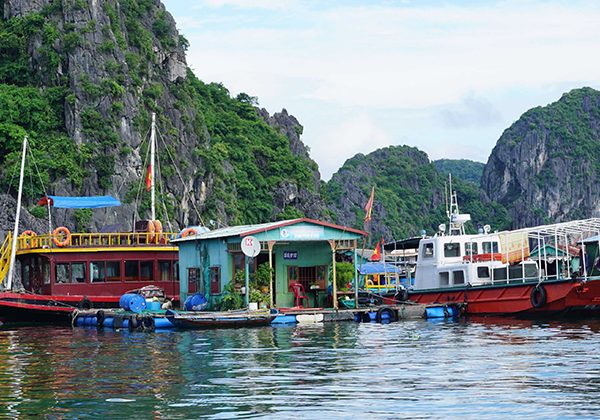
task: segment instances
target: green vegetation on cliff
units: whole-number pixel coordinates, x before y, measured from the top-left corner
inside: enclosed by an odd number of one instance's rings
[[[448,174],[452,174],[452,177],[473,183],[479,186],[485,165],[483,163],[464,159],[440,159],[432,162],[440,174],[447,176]]]
[[[439,173],[423,151],[407,146],[390,146],[365,155],[359,154],[348,160],[323,189],[327,203],[334,211],[332,213],[338,222],[362,229],[364,214],[362,207],[367,201],[371,187],[375,185],[375,203],[371,228],[372,237],[377,238],[382,236],[387,240],[419,235],[423,228],[430,234],[435,232],[439,224],[447,222],[444,191],[447,176]],[[472,232],[476,232],[477,225],[490,224],[495,230],[507,227],[510,222],[507,212],[497,203],[482,205],[478,187],[472,183],[455,178],[452,184],[458,195],[459,205],[463,213],[471,213],[473,222],[467,226]]]

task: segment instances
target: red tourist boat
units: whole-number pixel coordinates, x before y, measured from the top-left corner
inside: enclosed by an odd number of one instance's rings
[[[555,314],[600,313],[600,218],[595,218],[541,226],[512,231],[490,233],[490,227],[486,226],[476,235],[465,234],[464,223],[470,219],[469,215],[459,213],[454,192],[449,211],[450,224],[448,233],[445,225],[440,225],[439,232],[433,237],[420,239],[418,247],[418,256],[414,281],[409,290],[409,299],[419,303],[463,304],[468,314],[496,314],[527,316]]]
[[[26,137],[23,146],[15,228],[12,234],[7,235],[0,249],[0,280],[4,288],[0,292],[0,322],[65,321],[75,309],[118,307],[120,295],[142,288],[141,294],[159,295],[179,302],[178,248],[169,242],[176,234],[161,231],[163,226],[156,220],[137,222],[135,232],[85,233],[72,233],[65,227],[59,227],[44,235],[30,231],[19,234],[19,219],[27,141]],[[98,208],[120,205],[119,201],[111,197],[67,197],[47,196],[37,204],[62,208]],[[152,200],[152,220],[155,214],[154,173],[149,172],[147,180]],[[154,168],[155,118],[153,114],[150,171]]]

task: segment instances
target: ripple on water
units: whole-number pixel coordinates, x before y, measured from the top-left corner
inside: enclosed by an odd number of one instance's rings
[[[209,418],[294,417],[337,418],[363,417],[378,418],[464,416],[468,417],[527,416],[600,416],[600,322],[593,320],[574,322],[535,322],[501,318],[451,322],[409,321],[385,325],[348,323],[287,327],[155,333],[149,334],[64,328],[0,330],[0,414],[6,417],[50,416],[63,418],[102,417]]]

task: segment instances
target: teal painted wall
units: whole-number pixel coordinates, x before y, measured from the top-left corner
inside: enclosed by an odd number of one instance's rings
[[[359,234],[329,227],[303,222],[294,225],[278,228],[265,232],[259,232],[252,235],[262,242],[269,241],[279,241],[272,250],[275,257],[275,276],[276,291],[275,302],[278,307],[290,307],[294,305],[293,293],[288,292],[288,279],[287,267],[295,265],[301,267],[324,265],[330,270],[332,257],[330,245],[326,240],[350,240],[362,238]],[[211,309],[222,294],[210,295],[209,273],[208,268],[214,266],[219,266],[221,270],[220,288],[221,292],[232,277],[232,256],[227,250],[227,243],[238,244],[242,241],[240,236],[211,239],[199,241],[185,241],[179,243],[180,291],[180,298],[183,303],[188,296],[188,268],[201,268],[201,280],[204,285],[203,289],[211,304]],[[283,255],[284,251],[294,251],[298,253],[298,260],[284,260]],[[313,301],[311,296],[310,305]]]
[[[294,306],[294,297],[293,293],[288,291],[288,266],[308,267],[312,266],[325,265],[328,271],[331,269],[332,255],[331,248],[328,242],[321,241],[319,242],[291,242],[288,244],[276,244],[273,250],[275,256],[276,266],[275,272],[276,276],[276,303],[277,307],[290,307]],[[284,260],[283,255],[285,251],[294,251],[298,253],[298,260]],[[314,304],[312,297],[307,290],[306,293],[309,295],[310,305]]]
[[[221,292],[231,277],[231,258],[227,251],[226,245],[222,239],[210,239],[212,240],[183,242],[179,244],[180,290],[180,298],[183,303],[188,295],[188,268],[198,268],[201,270],[200,281],[201,282],[200,289],[207,297],[210,303],[210,307],[213,308],[218,299],[221,297],[221,293],[217,294],[210,294],[209,268],[217,266],[220,267],[221,278],[220,281],[220,290]]]

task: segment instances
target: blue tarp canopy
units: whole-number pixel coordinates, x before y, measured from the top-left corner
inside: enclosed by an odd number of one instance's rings
[[[359,266],[359,271],[361,275],[379,274],[390,273],[396,273],[401,274],[401,269],[391,264],[386,264],[379,262],[371,262],[367,263],[363,263],[362,266]]]
[[[39,200],[38,205],[45,206],[49,203],[56,208],[68,208],[72,209],[95,208],[100,208],[117,206],[121,205],[120,201],[110,196],[73,197],[53,196],[48,195]]]

